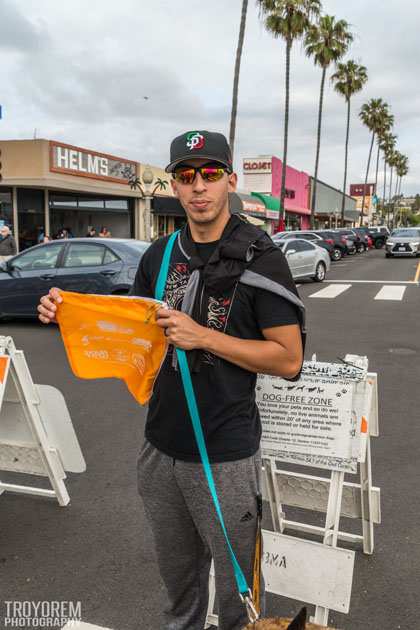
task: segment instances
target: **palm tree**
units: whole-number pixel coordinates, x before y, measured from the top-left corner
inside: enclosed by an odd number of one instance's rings
[[[333,16],[325,15],[320,18],[318,24],[310,26],[305,37],[305,47],[307,56],[314,57],[314,63],[322,68],[318,118],[317,145],[313,188],[311,206],[311,227],[314,228],[314,220],[316,204],[316,196],[321,133],[322,112],[325,80],[327,70],[331,63],[336,62],[345,55],[349,46],[353,40],[353,36],[350,32],[348,23],[344,20],[338,20]]]
[[[290,88],[290,58],[293,43],[304,36],[311,24],[311,20],[319,16],[321,8],[321,0],[256,0],[260,8],[260,13],[264,18],[265,27],[276,38],[281,38],[285,40],[286,44],[285,100],[284,127],[284,135],[280,205],[279,230],[285,218],[284,202],[286,194],[286,176],[288,141]]]
[[[386,197],[386,174],[387,158],[394,149],[396,144],[397,136],[392,134],[389,132],[381,136],[379,142],[379,149],[383,152],[384,160],[384,173],[383,196],[383,213],[385,219]]]
[[[366,170],[365,183],[363,193],[362,204],[360,216],[360,224],[363,225],[364,207],[366,189],[370,165],[373,146],[376,134],[380,133],[384,112],[388,112],[388,105],[380,98],[376,99],[372,99],[367,103],[362,106],[359,116],[362,121],[368,128],[372,132],[372,136],[367,166]]]
[[[384,138],[390,133],[393,127],[394,123],[394,117],[385,107],[381,116],[381,121],[378,125],[377,138],[377,146],[378,144],[377,153],[376,171],[375,178],[375,190],[377,195],[379,163],[381,147],[381,143]]]
[[[408,157],[400,153],[399,154],[396,166],[397,182],[395,192],[395,197],[398,202],[398,206],[400,206],[401,194],[402,178],[407,174],[409,170],[408,165]]]
[[[232,158],[233,160],[236,125],[238,98],[238,91],[240,70],[245,31],[248,4],[248,0],[243,0],[242,5],[241,18],[235,64],[232,100],[231,116],[230,123],[229,142],[232,154]]]
[[[336,92],[344,97],[347,104],[347,119],[345,149],[344,176],[341,213],[341,223],[344,227],[345,200],[347,177],[349,136],[350,124],[351,98],[355,93],[360,92],[368,79],[366,67],[358,64],[351,60],[346,63],[341,63],[337,64],[337,71],[332,75],[331,79],[334,83],[334,88]]]

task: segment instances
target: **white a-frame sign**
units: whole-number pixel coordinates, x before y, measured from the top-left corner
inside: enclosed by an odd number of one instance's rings
[[[0,475],[2,471],[48,477],[52,489],[48,489],[5,482],[0,477],[0,494],[7,491],[38,496],[56,498],[61,506],[67,505],[70,500],[64,481],[66,477],[66,471],[80,473],[85,471],[86,466],[69,414],[64,398],[59,390],[50,386],[33,384],[29,369],[22,351],[16,349],[11,337],[0,336]]]

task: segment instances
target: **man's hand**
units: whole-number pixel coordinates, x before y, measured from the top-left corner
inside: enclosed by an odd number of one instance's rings
[[[38,305],[37,309],[39,313],[39,319],[42,323],[46,324],[53,323],[57,323],[55,315],[56,315],[57,305],[62,302],[62,299],[59,292],[58,288],[52,287],[49,292],[48,295],[42,296],[40,300],[40,304]]]
[[[207,327],[202,326],[198,324],[190,317],[185,313],[175,310],[160,308],[157,313],[157,324],[164,330],[170,344],[185,350],[200,349],[205,347],[205,341],[208,331]]]

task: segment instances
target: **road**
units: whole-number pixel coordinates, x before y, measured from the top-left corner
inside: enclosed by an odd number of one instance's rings
[[[66,484],[72,500],[68,507],[62,509],[53,501],[4,493],[0,499],[1,520],[0,539],[0,590],[2,600],[66,601],[81,602],[83,621],[115,630],[155,630],[161,626],[160,616],[163,594],[153,554],[152,539],[136,489],[136,457],[142,441],[145,413],[130,397],[121,381],[78,381],[70,371],[57,329],[32,322],[14,322],[0,324],[0,334],[12,334],[17,347],[24,350],[35,382],[57,386],[65,395],[87,463],[87,471],[80,475],[70,474]],[[330,614],[330,623],[346,630],[375,630],[420,627],[420,540],[418,534],[418,518],[420,506],[419,478],[420,340],[419,321],[420,287],[413,283],[418,263],[415,259],[385,259],[382,250],[334,263],[326,281],[322,285],[304,281],[299,288],[308,310],[308,330],[307,359],[315,352],[319,360],[333,360],[348,353],[367,355],[371,371],[378,371],[380,436],[373,443],[373,480],[382,492],[382,524],[376,527],[376,545],[373,557],[357,552],[350,615]],[[268,612],[272,614],[293,614],[298,604],[269,595]],[[4,606],[0,611],[0,627],[4,616]],[[2,479],[13,477],[3,474]]]

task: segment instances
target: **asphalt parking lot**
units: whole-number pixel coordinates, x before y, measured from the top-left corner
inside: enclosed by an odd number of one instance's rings
[[[66,481],[72,504],[62,509],[53,501],[5,493],[0,498],[1,521],[0,540],[0,575],[2,600],[81,601],[83,621],[117,630],[155,630],[159,628],[163,594],[154,558],[151,536],[136,489],[136,458],[142,442],[145,413],[129,395],[121,381],[80,381],[71,374],[57,328],[43,326],[34,321],[0,323],[0,334],[11,335],[17,347],[24,350],[34,381],[58,387],[65,396],[87,464],[87,471],[80,475],[71,474]],[[307,359],[316,352],[318,359],[332,361],[348,353],[368,355],[370,370],[378,372],[380,436],[373,443],[373,477],[382,494],[382,524],[376,527],[375,551],[372,557],[357,553],[350,615],[331,614],[330,622],[346,630],[375,630],[420,627],[420,542],[418,531],[420,500],[419,482],[420,406],[420,287],[414,281],[419,261],[415,259],[385,259],[383,249],[335,262],[325,283],[303,282],[298,289],[308,309],[308,330]],[[289,615],[298,609],[297,603],[268,596],[268,613]],[[0,628],[5,615],[0,607]]]

